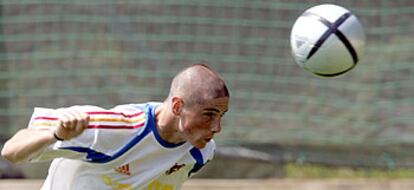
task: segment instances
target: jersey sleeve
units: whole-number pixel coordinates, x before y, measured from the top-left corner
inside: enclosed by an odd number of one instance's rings
[[[31,161],[40,161],[49,160],[60,157],[89,161],[95,159],[112,157],[116,153],[135,136],[141,132],[144,127],[146,119],[145,111],[136,106],[122,105],[109,110],[94,106],[75,106],[70,107],[86,113],[90,116],[90,121],[87,128],[83,133],[76,137],[69,140],[62,141],[58,141],[50,145],[32,157]],[[57,111],[55,109],[43,108],[35,108],[29,123],[28,128],[36,130],[55,130],[59,123]]]

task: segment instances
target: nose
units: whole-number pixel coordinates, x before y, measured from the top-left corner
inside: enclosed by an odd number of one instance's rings
[[[211,125],[212,125],[211,127],[211,131],[214,133],[219,133],[221,130],[221,119],[217,119],[213,121]]]

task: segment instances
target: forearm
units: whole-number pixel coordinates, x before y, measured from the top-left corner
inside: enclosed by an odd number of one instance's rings
[[[10,139],[6,142],[0,154],[7,160],[11,162],[15,163],[28,160],[30,156],[46,147],[56,141],[53,135],[53,132],[48,130],[39,130],[27,129],[23,129],[18,132]]]

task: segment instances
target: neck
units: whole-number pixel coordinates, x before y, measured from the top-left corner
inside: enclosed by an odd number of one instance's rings
[[[176,144],[184,141],[184,139],[180,133],[178,129],[178,122],[177,122],[175,117],[172,115],[171,111],[167,109],[167,105],[166,107],[164,102],[163,104],[157,107],[155,111],[156,128],[160,136],[163,140],[168,142],[171,143]]]

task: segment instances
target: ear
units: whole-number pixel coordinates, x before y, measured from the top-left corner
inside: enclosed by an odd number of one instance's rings
[[[182,99],[178,97],[172,97],[171,102],[172,100],[171,104],[172,102],[171,106],[172,104],[172,110],[173,114],[177,116],[180,115],[181,111],[182,111],[183,103]]]

